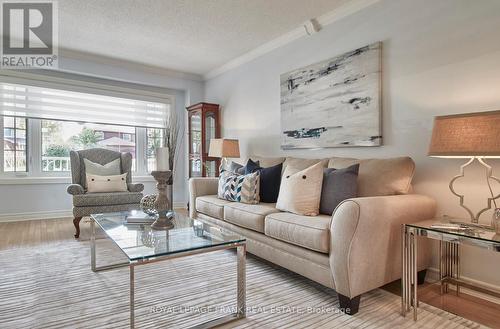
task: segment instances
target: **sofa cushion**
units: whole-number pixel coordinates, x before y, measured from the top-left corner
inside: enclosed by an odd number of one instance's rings
[[[324,163],[324,167],[326,167],[328,163],[328,159],[307,159],[301,158],[287,157],[285,161],[283,163],[283,172],[285,171],[288,166],[292,167],[299,171],[307,168],[320,162]]]
[[[239,203],[231,203],[224,206],[224,220],[233,224],[263,233],[264,233],[264,227],[265,217],[270,214],[280,212],[275,207],[275,203],[261,203],[254,205]]]
[[[75,195],[73,197],[73,204],[75,207],[90,206],[118,205],[131,204],[139,204],[143,196],[142,192],[113,192],[109,193],[90,193]]]
[[[329,168],[345,168],[357,163],[361,164],[360,165],[358,176],[358,197],[382,196],[387,195],[406,194],[411,192],[411,183],[415,169],[415,165],[413,161],[410,157],[396,157],[398,158],[376,159],[367,159],[337,158],[330,158],[328,165]]]
[[[281,182],[278,199],[276,206],[277,209],[290,212],[301,215],[316,216],[319,212],[323,174],[323,163],[318,163],[306,169],[298,171],[294,167],[288,166],[284,171]]]
[[[252,156],[248,157],[243,157],[235,159],[232,159],[232,161],[243,166],[245,166],[250,158],[255,162],[259,164],[260,167],[264,168],[271,167],[284,162],[286,158],[280,157],[265,157],[255,156]]]
[[[224,216],[224,206],[232,202],[226,200],[220,199],[215,195],[207,195],[201,196],[196,198],[196,202],[195,209],[199,212],[204,214],[218,219],[223,220]]]
[[[332,216],[322,215],[311,217],[282,212],[268,215],[265,219],[265,234],[269,236],[286,242],[312,250],[324,253],[329,253],[330,237],[329,229]]]

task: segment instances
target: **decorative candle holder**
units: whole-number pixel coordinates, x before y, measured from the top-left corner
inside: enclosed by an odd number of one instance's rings
[[[174,215],[173,211],[170,211],[170,201],[167,195],[167,183],[172,174],[173,173],[169,170],[165,171],[153,171],[151,174],[157,182],[156,186],[158,191],[158,194],[154,203],[154,206],[158,213],[158,217],[153,223],[150,227],[156,230],[165,230],[170,229],[174,227],[173,221]]]

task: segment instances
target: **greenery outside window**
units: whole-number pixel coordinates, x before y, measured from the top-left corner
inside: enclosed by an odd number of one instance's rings
[[[42,134],[42,156],[41,163],[43,172],[66,171],[70,171],[70,165],[69,154],[70,150],[81,150],[99,147],[120,152],[130,152],[133,157],[133,170],[136,171],[136,144],[135,140],[136,132],[136,128],[124,126],[83,123],[52,120],[41,120]]]
[[[164,147],[164,143],[165,129],[157,128],[148,128],[147,131],[147,168],[149,172],[156,170],[156,154],[155,150],[159,147]]]

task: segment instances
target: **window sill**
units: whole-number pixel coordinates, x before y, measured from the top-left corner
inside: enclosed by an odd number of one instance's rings
[[[55,184],[64,184],[66,185],[71,184],[71,177],[31,177],[23,176],[25,177],[19,176],[21,177],[0,177],[0,185],[22,185]],[[143,175],[139,176],[133,176],[132,181],[133,183],[154,182],[154,178],[151,176],[146,176]]]

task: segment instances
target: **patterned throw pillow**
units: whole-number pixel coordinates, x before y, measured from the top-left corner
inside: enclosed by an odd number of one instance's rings
[[[259,198],[260,176],[259,172],[252,173],[247,175],[240,175],[227,171],[222,171],[219,177],[218,188],[218,198],[222,199],[250,204],[255,204],[259,203]]]

